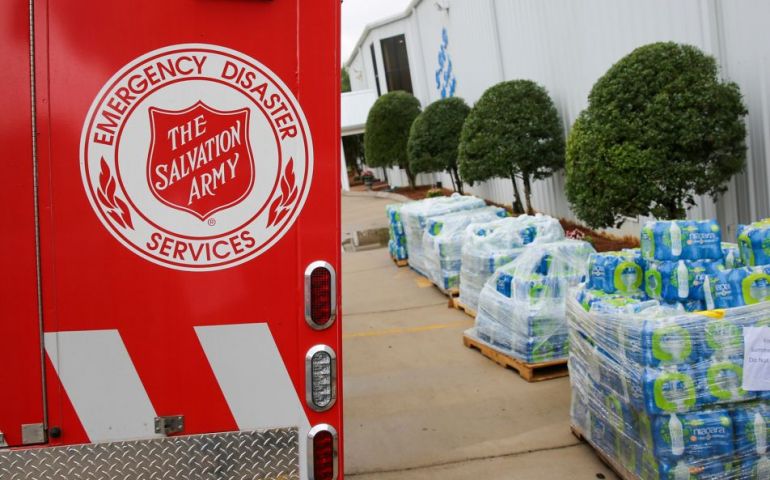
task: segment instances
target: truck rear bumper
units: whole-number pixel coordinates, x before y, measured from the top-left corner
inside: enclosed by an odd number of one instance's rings
[[[146,440],[0,451],[0,477],[9,480],[123,480],[208,480],[299,479],[299,432],[297,427],[265,430],[171,437]]]

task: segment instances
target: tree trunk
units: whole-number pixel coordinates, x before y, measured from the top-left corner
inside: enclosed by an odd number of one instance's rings
[[[526,213],[530,215],[534,215],[534,211],[531,204],[531,191],[530,176],[527,172],[523,172],[522,177],[523,177],[524,189],[526,205]]]
[[[410,168],[408,162],[407,162],[404,167],[403,167],[407,175],[410,188],[413,190],[415,189],[415,177]]]
[[[686,218],[686,211],[683,206],[681,201],[678,199],[673,199],[666,204],[667,215],[669,220],[682,219]]]
[[[458,193],[463,194],[463,183],[459,176],[459,174],[457,168],[455,168],[450,171],[450,176],[452,177],[454,186],[455,189]]]
[[[514,214],[520,214],[524,213],[524,211],[521,200],[516,180],[515,174],[512,171],[511,175],[512,185],[513,185],[514,199],[512,207]]]
[[[387,168],[389,167],[382,167],[383,175],[384,178],[383,179],[388,186],[390,187],[389,181],[387,173]]]
[[[454,177],[450,170],[450,178],[452,185],[452,189],[455,191],[457,191],[457,189]]]

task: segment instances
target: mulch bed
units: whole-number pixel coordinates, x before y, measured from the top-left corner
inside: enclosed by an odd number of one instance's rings
[[[626,236],[620,237],[602,232],[598,232],[589,228],[571,221],[563,219],[558,219],[568,237],[581,239],[590,242],[597,252],[616,251],[626,248],[634,248],[639,247],[640,243],[638,238],[631,236]]]
[[[426,198],[428,191],[437,189],[430,186],[418,186],[413,189],[409,187],[401,187],[390,189],[387,183],[383,182],[378,182],[373,184],[370,190],[373,191],[385,191],[402,195],[412,200],[421,200]],[[362,183],[357,185],[351,185],[351,191],[367,191],[368,189]],[[445,188],[441,189],[443,196],[448,196],[455,192]]]
[[[409,187],[403,187],[395,188],[393,192],[407,197],[413,200],[420,200],[426,198],[428,191],[433,190],[439,190],[434,187],[426,186],[420,186],[413,189]],[[444,188],[441,189],[443,196],[450,196],[454,191]]]

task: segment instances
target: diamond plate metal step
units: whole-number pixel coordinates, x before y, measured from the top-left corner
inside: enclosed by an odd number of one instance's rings
[[[171,437],[148,440],[4,451],[0,452],[0,478],[7,480],[240,480],[299,480],[299,434],[297,428]]]

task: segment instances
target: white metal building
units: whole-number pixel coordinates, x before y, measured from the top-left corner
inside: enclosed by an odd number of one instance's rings
[[[724,238],[734,238],[736,224],[770,216],[770,168],[770,29],[766,28],[770,13],[770,1],[761,0],[414,0],[403,13],[367,26],[346,64],[354,91],[370,90],[378,94],[404,87],[404,54],[407,60],[412,93],[425,105],[450,94],[464,98],[471,106],[489,86],[510,79],[532,79],[547,88],[561,115],[566,133],[587,102],[587,96],[594,82],[615,62],[639,46],[659,40],[692,44],[717,57],[723,76],[738,83],[749,111],[747,122],[749,152],[746,172],[732,180],[729,192],[716,204],[705,198],[689,213],[692,218],[717,217],[725,229]],[[533,205],[540,211],[563,217],[573,217],[563,191],[564,179],[562,174],[534,184]],[[493,180],[469,189],[473,193],[497,202],[510,203],[512,196],[510,180]],[[404,173],[393,169],[388,176],[395,187],[407,183]],[[434,179],[450,185],[448,174],[438,174]],[[633,220],[627,223],[628,232],[639,231]]]

